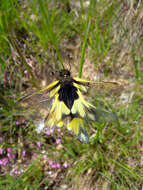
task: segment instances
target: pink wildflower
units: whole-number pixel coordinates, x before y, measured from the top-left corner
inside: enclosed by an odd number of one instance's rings
[[[50,167],[55,168],[56,168],[56,164],[54,164]]]
[[[61,130],[61,128],[57,128],[57,131],[60,132]]]
[[[36,143],[39,148],[41,146],[41,142],[39,141]]]
[[[6,166],[8,162],[8,158],[3,158],[2,161],[2,165],[5,166]]]
[[[49,165],[52,166],[54,164],[53,161],[49,161]]]
[[[54,131],[54,129],[50,129],[50,133],[53,133]]]
[[[69,166],[66,161],[63,165],[64,168],[67,168]]]
[[[11,148],[8,147],[7,150],[8,154],[9,153],[11,152]]]
[[[56,139],[56,144],[58,144],[62,142],[62,140],[60,139]]]
[[[16,126],[18,126],[19,125],[19,121],[16,121]]]
[[[13,157],[12,156],[11,153],[7,153],[7,156],[9,159]]]
[[[60,162],[59,164],[58,162],[56,165],[56,168],[60,168],[61,166]]]
[[[3,149],[1,147],[0,149],[0,155],[4,154],[3,153]]]
[[[15,170],[14,173],[17,174],[18,174],[18,170]]]
[[[43,155],[43,159],[47,159],[47,155]]]
[[[45,133],[46,135],[50,135],[51,133],[48,129]]]
[[[26,151],[24,149],[22,152],[22,153],[23,158],[26,154]]]

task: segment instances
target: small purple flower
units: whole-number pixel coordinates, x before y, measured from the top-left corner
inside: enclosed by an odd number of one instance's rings
[[[3,158],[2,161],[2,165],[5,166],[6,166],[8,162],[8,158]]]
[[[39,141],[36,143],[39,148],[41,146],[41,142]]]
[[[56,144],[58,144],[62,142],[62,140],[60,139],[56,139]]]
[[[49,161],[49,165],[52,166],[54,164],[53,161]]]
[[[10,160],[12,157],[11,153],[7,153],[7,156]]]
[[[11,152],[11,148],[8,147],[7,150],[8,154],[9,153]]]
[[[23,118],[21,122],[24,123],[25,123],[25,120]]]
[[[19,125],[19,121],[16,121],[16,126],[18,126]]]
[[[44,150],[42,150],[41,153],[43,154],[47,151]]]
[[[18,174],[18,170],[15,170],[14,173],[17,174]]]
[[[46,135],[50,135],[51,133],[48,129],[45,133]]]
[[[23,158],[26,154],[26,151],[24,149],[22,152],[22,153]]]
[[[69,166],[66,161],[63,165],[64,168],[67,168]]]
[[[3,149],[1,147],[0,149],[0,155],[4,154],[3,153]]]
[[[56,168],[60,168],[61,166],[60,162],[59,164],[58,162],[56,165]]]
[[[54,129],[50,129],[50,133],[53,133],[54,131]]]
[[[57,128],[57,131],[60,132],[61,132],[61,128]]]
[[[57,168],[56,165],[57,164],[54,164],[50,166],[53,168]]]
[[[47,155],[43,155],[43,159],[47,159]]]

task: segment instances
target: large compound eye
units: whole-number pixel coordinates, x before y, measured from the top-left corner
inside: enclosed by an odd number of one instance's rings
[[[65,72],[64,76],[70,76],[70,71],[69,70],[65,70]]]
[[[60,78],[61,77],[65,77],[70,76],[70,71],[65,69],[63,71],[62,69],[59,73]]]

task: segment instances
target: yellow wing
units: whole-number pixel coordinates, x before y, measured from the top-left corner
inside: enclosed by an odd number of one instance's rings
[[[59,127],[63,127],[64,125],[64,121],[63,123],[62,119],[60,119],[58,120],[56,116],[56,112],[54,110],[52,113],[51,111],[45,119],[44,123],[46,127],[50,128]]]
[[[47,120],[44,118],[47,118],[47,113],[49,113],[51,109],[51,102],[52,102],[51,98],[55,96],[60,88],[59,81],[57,80],[45,87],[40,90],[33,93],[27,94],[29,95],[24,96],[18,100],[17,105],[20,110],[21,114],[25,116],[27,118],[32,119],[34,123],[38,123],[39,124],[43,119],[44,123],[47,123]],[[60,118],[59,114],[57,118],[55,117],[57,114],[51,112],[51,115],[48,114],[49,118],[48,128],[51,124],[51,127],[58,123],[58,126],[62,126],[61,120],[60,122],[59,119]],[[46,89],[46,94],[41,94],[41,92],[45,91]],[[48,93],[49,91],[49,95]]]
[[[83,97],[80,91],[81,90],[77,90],[77,93],[79,97],[76,101],[75,99],[73,106],[71,110],[72,114],[77,114],[81,117],[84,118],[86,115],[86,108],[89,108],[87,109],[94,107],[94,106],[86,101]]]
[[[111,81],[97,81],[99,82],[91,81],[87,80],[76,77],[74,77],[74,78],[76,85],[75,86],[79,89],[85,92],[86,92],[86,88],[83,86],[89,86],[87,87],[94,86],[102,86],[102,84],[105,88],[107,86],[108,87],[112,87],[110,88],[117,86],[118,85],[119,87],[120,83],[119,82]]]
[[[51,83],[47,86],[38,91],[32,93],[22,97],[18,100],[18,102],[26,99],[32,97],[32,96],[40,93],[44,91],[47,91],[47,93],[50,92],[50,97],[53,97],[58,90],[59,90],[60,86],[58,85],[59,81],[58,80]]]
[[[79,118],[75,118],[77,117],[73,118],[69,124],[67,126],[68,130],[70,130],[77,136],[80,141],[84,143],[88,143],[89,141],[89,137],[87,133],[84,128],[84,124],[83,119]]]
[[[61,120],[63,115],[69,115],[70,114],[70,110],[69,109],[64,103],[65,102],[59,101],[59,94],[57,93],[54,98],[54,99],[50,112],[52,113],[54,110],[55,114],[55,120],[57,121]]]

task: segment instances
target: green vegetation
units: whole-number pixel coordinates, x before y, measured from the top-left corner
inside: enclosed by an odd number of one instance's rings
[[[86,1],[82,0],[78,1],[60,0],[27,0],[23,1],[1,0],[0,7],[0,189],[13,190],[40,190],[47,189],[60,190],[65,189],[76,190],[131,190],[138,190],[143,188],[143,104],[142,91],[143,76],[142,71],[143,53],[143,37],[142,33],[143,17],[143,5],[142,1],[132,0],[127,0],[123,1],[119,0],[102,0],[98,1],[92,0]],[[33,123],[33,111],[37,112],[39,105],[29,111],[26,104],[20,105],[16,103],[19,98],[34,88],[39,89],[44,85],[50,83],[53,79],[53,74],[63,68],[70,68],[73,75],[94,80],[116,81],[119,85],[105,89],[101,87],[93,89],[88,98],[95,101],[96,106],[101,109],[110,110],[114,111],[119,119],[118,123],[100,123],[96,122],[88,125],[87,127],[90,138],[89,144],[83,144],[80,142],[64,128],[60,130],[53,131],[48,129],[44,132],[38,133],[35,124],[41,115],[39,111]],[[28,101],[28,106],[32,103]]]

